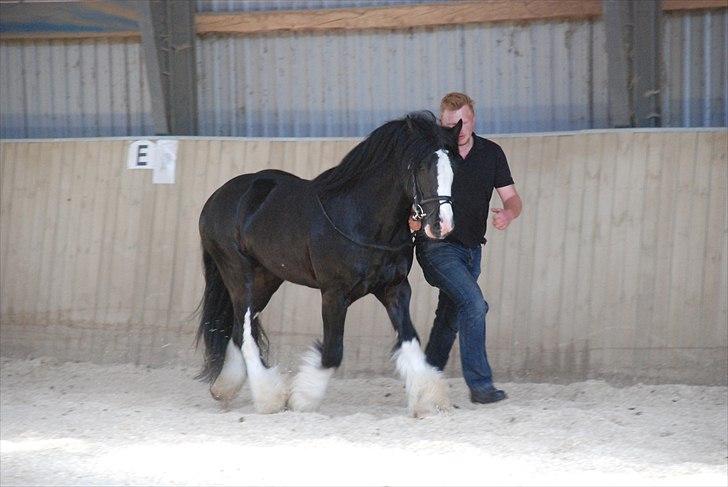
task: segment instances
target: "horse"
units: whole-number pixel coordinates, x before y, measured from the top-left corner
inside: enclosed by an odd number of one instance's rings
[[[227,402],[236,396],[248,376],[254,407],[260,413],[275,413],[287,408],[294,411],[315,411],[324,397],[328,381],[342,361],[344,326],[348,306],[360,298],[371,293],[384,305],[398,338],[391,354],[397,370],[404,381],[409,412],[416,417],[452,408],[441,372],[427,363],[409,313],[411,288],[407,277],[413,263],[413,241],[407,222],[412,208],[428,239],[443,239],[453,228],[451,188],[457,155],[457,139],[462,123],[448,129],[437,124],[432,112],[415,112],[379,126],[349,152],[340,163],[308,181],[286,172],[270,169],[234,177],[215,191],[205,203],[199,219],[205,282],[197,340],[204,339],[204,367],[198,378],[210,382],[210,393],[215,399]],[[322,297],[323,341],[318,341],[304,354],[297,377],[289,385],[277,368],[267,365],[268,340],[258,316],[284,280],[320,290]]]

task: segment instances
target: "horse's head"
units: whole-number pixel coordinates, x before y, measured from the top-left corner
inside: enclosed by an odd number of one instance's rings
[[[414,218],[421,221],[422,227],[427,237],[434,239],[444,239],[454,228],[452,201],[452,186],[455,163],[459,158],[457,147],[457,139],[462,125],[462,120],[452,128],[441,127],[436,125],[432,128],[434,137],[428,137],[428,150],[421,152],[421,160],[411,165],[411,184]]]

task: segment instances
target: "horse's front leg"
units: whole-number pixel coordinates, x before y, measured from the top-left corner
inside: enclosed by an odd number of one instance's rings
[[[404,279],[401,283],[387,288],[375,294],[385,307],[393,326],[398,334],[398,342],[393,356],[397,371],[405,382],[408,401],[408,410],[415,417],[420,417],[437,412],[450,410],[452,406],[448,394],[447,385],[442,376],[441,372],[427,363],[409,313],[411,290],[408,280]]]
[[[343,355],[343,345],[344,325],[347,308],[349,304],[344,295],[338,291],[322,291],[322,311],[324,336],[323,343],[318,342],[304,355],[299,371],[293,382],[292,389],[288,404],[289,408],[295,411],[315,411],[320,404],[326,391],[328,383],[335,370],[341,363]]]

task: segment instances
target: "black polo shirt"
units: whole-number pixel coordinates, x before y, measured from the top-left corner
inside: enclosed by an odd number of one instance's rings
[[[446,241],[457,242],[467,247],[475,247],[485,242],[486,227],[489,214],[489,203],[494,189],[514,184],[505,154],[499,145],[489,140],[473,134],[474,142],[473,146],[465,159],[456,166],[452,188],[454,223],[454,231],[445,238]]]

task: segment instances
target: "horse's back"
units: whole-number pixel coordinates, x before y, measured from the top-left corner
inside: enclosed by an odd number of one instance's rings
[[[255,173],[244,174],[231,179],[218,189],[207,201],[200,217],[200,232],[204,246],[221,248],[243,252],[283,279],[311,286],[315,285],[308,250],[308,242],[314,197],[311,182],[281,170],[266,170]],[[284,255],[287,265],[282,266],[278,263]]]
[[[306,181],[290,173],[281,170],[268,169],[253,173],[246,173],[235,177],[229,180],[216,190],[208,199],[204,206],[200,216],[200,226],[210,226],[216,222],[223,220],[226,224],[230,223],[229,218],[235,218],[240,210],[244,207],[244,201],[255,206],[259,206],[273,189],[280,185],[287,187],[305,185]]]

